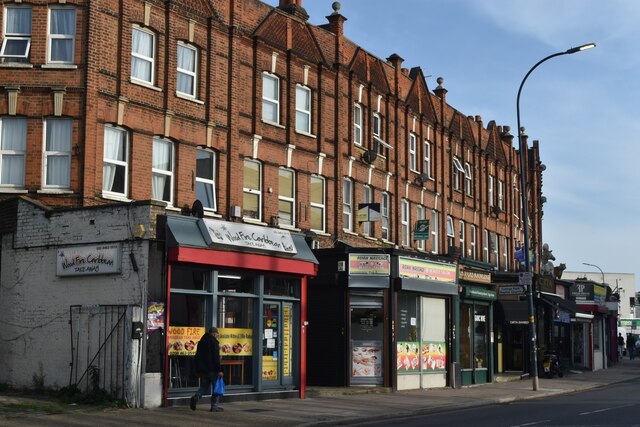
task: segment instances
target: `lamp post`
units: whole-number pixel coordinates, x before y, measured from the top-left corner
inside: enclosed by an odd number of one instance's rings
[[[528,224],[527,201],[527,191],[525,167],[525,157],[526,155],[522,135],[523,130],[520,123],[520,97],[524,84],[531,73],[540,65],[548,60],[558,56],[571,54],[596,47],[594,43],[590,43],[549,55],[538,62],[527,72],[520,85],[517,96],[517,120],[519,148],[521,189],[522,217],[524,232],[524,246],[525,272],[530,278],[531,269],[529,253],[529,235]],[[538,377],[537,354],[537,343],[535,319],[533,300],[532,283],[528,287],[527,293],[531,342],[531,373],[533,390],[537,391],[539,387]]]
[[[593,264],[583,262],[582,264],[588,266],[594,267],[601,271],[602,279],[602,283],[604,286],[605,282],[604,273],[602,269],[598,266]]]

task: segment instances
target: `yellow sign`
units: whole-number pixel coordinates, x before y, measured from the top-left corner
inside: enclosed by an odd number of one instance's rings
[[[235,328],[218,328],[219,334],[218,339],[220,343],[220,354],[223,356],[252,356],[252,351],[253,337],[252,339],[253,329]]]
[[[283,338],[284,342],[283,349],[283,376],[290,376],[290,368],[291,342],[291,307],[287,305],[283,305]]]
[[[274,356],[262,356],[262,381],[269,380],[278,380],[278,371],[277,360],[272,357]]]
[[[197,344],[205,332],[205,327],[200,327],[170,326],[168,330],[168,352],[169,356],[195,356]]]

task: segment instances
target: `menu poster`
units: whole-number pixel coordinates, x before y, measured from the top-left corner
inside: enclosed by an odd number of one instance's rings
[[[147,333],[155,332],[164,328],[165,318],[165,309],[164,302],[148,301],[147,318]]]
[[[287,377],[291,375],[290,368],[290,363],[291,355],[290,351],[292,346],[292,337],[291,330],[292,324],[291,307],[287,305],[284,305],[283,310],[283,339],[284,343],[283,348],[283,376]]]
[[[420,356],[419,353],[420,346],[418,342],[397,342],[397,368],[398,372],[415,372],[419,371]]]
[[[275,359],[271,356],[262,356],[262,381],[271,380],[278,380],[278,366],[277,358]]]
[[[378,377],[382,376],[382,343],[353,341],[352,344],[352,377]]]
[[[242,328],[218,328],[219,335],[218,338],[220,345],[220,355],[225,356],[252,356],[253,330],[249,328],[248,329]]]
[[[205,332],[205,327],[200,327],[170,326],[168,330],[168,352],[169,356],[195,356],[197,344]]]
[[[422,369],[428,371],[441,371],[446,370],[446,361],[447,351],[445,342],[423,342],[421,349],[421,355]]]

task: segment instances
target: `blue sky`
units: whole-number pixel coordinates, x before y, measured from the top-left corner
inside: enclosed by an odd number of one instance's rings
[[[492,120],[516,129],[516,94],[523,77],[536,62],[550,54],[590,42],[598,44],[595,49],[551,59],[536,69],[526,82],[520,100],[521,121],[530,140],[540,140],[542,162],[547,166],[543,179],[543,193],[549,201],[544,205],[543,241],[549,244],[558,263],[564,262],[571,271],[595,271],[582,262],[596,264],[606,272],[635,273],[637,288],[640,281],[640,264],[637,260],[640,230],[635,217],[640,213],[640,168],[636,165],[640,156],[640,51],[636,43],[640,38],[640,2],[633,0],[344,0],[340,11],[346,18],[344,35],[381,59],[397,52],[404,60],[403,67],[421,66],[431,91],[436,87],[436,78],[442,75],[447,92],[447,102],[466,115],[481,115],[485,124]],[[303,6],[309,14],[311,23],[321,25],[332,11],[332,0],[303,0]],[[266,0],[268,4],[277,6],[279,0]]]

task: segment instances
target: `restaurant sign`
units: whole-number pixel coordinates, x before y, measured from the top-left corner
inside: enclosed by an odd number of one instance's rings
[[[121,243],[113,243],[111,244],[93,245],[62,248],[57,250],[56,265],[56,272],[57,276],[71,276],[92,275],[121,273]]]
[[[491,273],[482,271],[475,270],[464,267],[461,266],[459,270],[459,280],[463,280],[471,282],[486,284],[491,284]]]
[[[288,230],[277,229],[247,224],[234,223],[223,221],[204,218],[199,221],[199,226],[208,245],[215,244],[227,245],[242,248],[247,248],[264,250],[268,251],[285,253],[295,255],[297,251],[291,235]]]
[[[398,265],[399,277],[404,278],[410,278],[448,283],[456,283],[456,266],[451,264],[438,263],[411,258],[402,257],[398,257]]]
[[[387,254],[349,254],[349,275],[354,276],[358,275],[363,276],[389,276],[390,272],[390,256]]]

